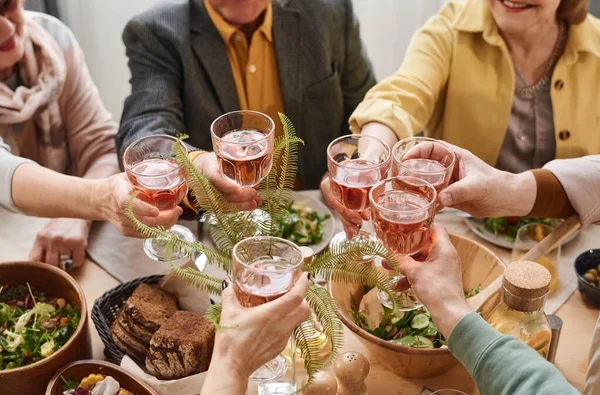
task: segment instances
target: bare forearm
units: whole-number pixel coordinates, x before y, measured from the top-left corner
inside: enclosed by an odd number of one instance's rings
[[[208,374],[202,389],[201,395],[219,394],[226,395],[243,395],[247,392],[248,378],[236,373],[234,369],[228,368],[226,363],[217,357],[212,359],[209,369]]]
[[[80,218],[88,220],[101,220],[100,211],[94,206],[93,197],[98,181],[90,180],[64,175],[38,165],[26,163],[18,167],[14,174],[12,182],[12,195],[15,205],[26,214],[42,217],[57,218]]]
[[[385,125],[381,123],[375,122],[369,122],[362,127],[361,134],[363,135],[367,135],[379,138],[387,144],[391,149],[398,140],[397,136],[392,129]]]
[[[115,153],[110,153],[102,156],[97,159],[89,168],[83,176],[83,178],[90,179],[96,179],[105,178],[120,172],[118,165],[117,154]]]

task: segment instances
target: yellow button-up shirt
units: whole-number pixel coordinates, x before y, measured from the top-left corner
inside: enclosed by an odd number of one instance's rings
[[[367,122],[380,122],[393,129],[400,139],[425,130],[431,137],[440,138],[471,151],[492,166],[496,164],[510,118],[515,86],[515,74],[512,60],[485,0],[469,0],[462,2],[452,0],[413,36],[402,65],[395,74],[383,80],[370,90],[350,118],[350,129],[357,134]],[[556,158],[570,158],[600,153],[600,90],[595,82],[600,74],[600,21],[589,14],[582,23],[570,26],[565,51],[556,64],[551,81],[551,95],[556,143]]]
[[[276,125],[275,138],[281,136],[283,132],[278,113],[284,111],[282,95],[280,85],[275,49],[273,44],[272,27],[273,16],[272,5],[269,4],[264,15],[263,23],[255,30],[249,44],[244,33],[229,23],[211,6],[209,1],[204,1],[205,5],[210,18],[226,44],[228,58],[231,68],[238,98],[239,105],[241,110],[252,110],[261,112],[272,118]],[[295,189],[302,189],[300,178],[296,177]]]
[[[266,114],[273,119],[276,125],[276,137],[282,133],[278,113],[283,111],[283,101],[280,87],[275,50],[273,45],[272,26],[272,7],[270,3],[265,13],[263,23],[253,34],[249,44],[244,33],[230,24],[211,6],[209,1],[205,1],[205,5],[210,18],[226,44],[228,58],[231,68],[239,102],[240,109],[258,111]]]

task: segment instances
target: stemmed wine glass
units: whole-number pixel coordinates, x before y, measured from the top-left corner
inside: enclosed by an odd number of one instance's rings
[[[218,118],[211,124],[211,134],[214,151],[218,159],[221,170],[224,176],[233,181],[242,187],[254,188],[268,175],[273,163],[275,124],[270,117],[260,112],[243,110],[226,113]]]
[[[431,237],[431,228],[436,211],[436,202],[437,194],[435,188],[429,183],[419,178],[400,176],[389,178],[376,184],[371,190],[369,196],[371,206],[372,220],[377,237],[384,246],[393,253],[400,256],[413,256],[420,252]],[[398,292],[401,304],[398,308],[404,311],[413,310],[422,306],[411,288],[407,290]],[[393,304],[388,294],[380,291],[378,295],[380,302],[386,307],[393,308]],[[393,288],[405,276],[400,275],[390,278],[389,284]]]
[[[387,177],[390,165],[390,148],[386,143],[376,137],[365,135],[344,135],[331,142],[327,149],[327,161],[332,191],[335,198],[348,209],[359,213],[369,209],[369,192],[374,185]],[[331,246],[347,241],[345,232],[340,232],[331,239]],[[356,237],[364,242],[375,239],[371,234],[361,229]]]
[[[188,191],[187,183],[184,171],[174,158],[173,145],[178,141],[175,137],[167,135],[151,135],[137,140],[126,149],[123,156],[123,162],[126,174],[131,185],[139,192],[137,198],[154,206],[161,210],[172,210],[184,199]],[[185,252],[176,250],[167,251],[164,241],[157,239],[145,239],[143,245],[144,250],[149,257],[160,262],[167,262],[184,258]],[[174,234],[179,238],[189,242],[195,241],[195,237],[191,231],[185,227],[176,224],[167,231]],[[187,153],[186,147],[182,144],[183,150]]]
[[[453,172],[456,161],[456,155],[449,145],[439,140],[423,137],[412,137],[401,140],[395,144],[392,150],[392,176],[408,176],[420,178],[428,182],[433,185],[438,193],[449,185]]]
[[[299,247],[287,240],[269,236],[256,236],[239,241],[234,247],[232,253],[233,260],[232,277],[234,288],[240,304],[245,307],[254,307],[274,300],[286,294],[300,277],[303,270],[304,256]],[[287,364],[285,358],[280,354],[257,370],[249,377],[252,382],[267,382],[281,377],[287,372]]]

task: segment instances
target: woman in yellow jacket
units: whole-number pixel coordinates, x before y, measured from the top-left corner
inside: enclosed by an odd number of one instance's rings
[[[587,13],[588,0],[451,0],[413,36],[402,65],[398,71],[372,88],[350,118],[350,127],[353,133],[374,135],[383,139],[391,146],[398,140],[425,131],[426,135],[444,140],[469,150],[491,165],[510,172],[518,172],[541,167],[554,158],[568,158],[600,153],[600,21]],[[354,233],[361,218],[353,213],[344,212],[346,229]],[[325,197],[336,210],[343,211],[331,196],[327,178],[321,185]]]

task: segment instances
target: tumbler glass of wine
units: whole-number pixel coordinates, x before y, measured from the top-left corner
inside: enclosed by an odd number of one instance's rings
[[[373,225],[378,239],[388,250],[399,256],[413,256],[420,252],[431,237],[431,228],[436,211],[436,202],[437,194],[435,188],[429,183],[419,178],[412,177],[398,176],[381,181],[372,188],[369,195]],[[405,311],[417,309],[422,306],[410,287],[407,291],[398,291],[401,306],[397,306],[399,310]],[[380,291],[378,295],[379,299],[383,305],[389,308],[393,308],[392,300],[387,293]],[[405,276],[400,275],[390,278],[389,284],[393,287]]]
[[[329,176],[334,197],[346,208],[359,213],[369,209],[369,192],[374,185],[380,181],[387,178],[390,165],[390,148],[386,143],[376,137],[364,135],[345,135],[336,139],[328,146],[327,157]],[[371,234],[361,229],[356,237],[360,243],[375,239]],[[331,246],[347,241],[345,232],[340,232],[331,239]],[[364,257],[365,262],[369,257]]]
[[[272,167],[273,159],[275,124],[270,117],[260,112],[243,110],[226,113],[215,120],[211,126],[211,134],[214,151],[218,159],[221,171],[225,177],[233,181],[242,187],[254,188],[266,177]]]
[[[241,305],[245,307],[254,307],[274,300],[286,294],[300,277],[302,273],[304,260],[303,254],[299,247],[287,240],[269,236],[256,236],[242,240],[235,245],[232,252],[233,261],[232,272],[232,278],[235,292]],[[257,370],[249,377],[252,382],[267,382],[281,377],[287,372],[287,364],[285,358],[280,354]]]
[[[178,141],[175,137],[167,135],[151,135],[137,140],[126,149],[123,156],[123,162],[126,174],[130,183],[138,193],[137,198],[154,206],[161,210],[170,210],[175,208],[186,196],[188,189],[184,171],[175,160],[172,146]],[[184,258],[185,252],[177,250],[167,250],[164,242],[159,239],[146,239],[143,244],[144,250],[149,257],[160,262],[167,262]],[[174,225],[167,231],[175,234],[181,239],[191,242],[195,241],[195,237],[191,231],[182,225]],[[187,149],[182,146],[187,154]]]
[[[449,185],[453,172],[456,161],[455,153],[449,145],[439,140],[423,137],[413,137],[404,139],[396,143],[392,149],[392,176],[407,176],[420,178],[428,182],[435,187],[438,193]]]

